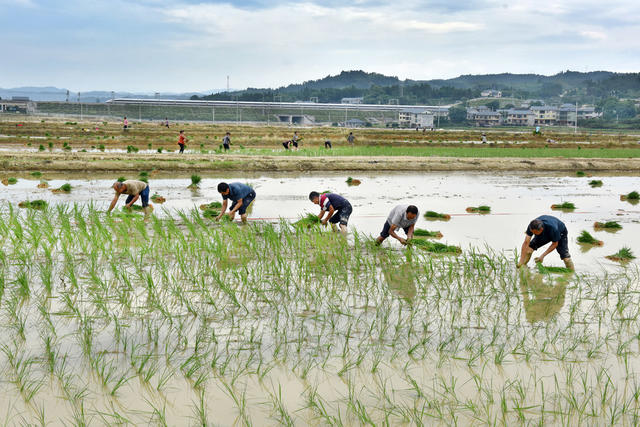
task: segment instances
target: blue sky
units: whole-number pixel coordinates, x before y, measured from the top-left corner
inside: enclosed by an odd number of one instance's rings
[[[52,85],[73,90],[198,91],[225,87],[227,74],[232,88],[271,87],[318,78],[345,70],[360,69],[414,79],[446,78],[464,74],[511,72],[552,74],[564,70],[607,70],[625,72],[640,71],[640,0],[615,0],[608,2],[588,0],[476,0],[460,1],[448,0],[390,2],[381,0],[341,1],[336,0],[299,2],[278,0],[220,1],[110,0],[0,0],[0,87]]]

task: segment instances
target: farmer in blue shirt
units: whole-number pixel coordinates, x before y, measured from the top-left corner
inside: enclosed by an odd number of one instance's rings
[[[567,268],[573,271],[575,269],[568,248],[568,233],[565,224],[557,218],[549,215],[543,215],[531,221],[525,233],[526,235],[522,246],[520,259],[517,266],[520,267],[526,265],[530,259],[534,251],[550,242],[551,244],[542,255],[533,260],[537,263],[541,263],[546,256],[556,249]]]
[[[320,213],[318,216],[324,226],[327,222],[331,223],[332,229],[337,232],[337,228],[336,224],[340,223],[340,231],[346,235],[347,231],[347,226],[349,218],[352,212],[352,207],[349,201],[339,195],[331,193],[320,194],[317,192],[313,191],[309,194],[309,198],[312,203],[320,205],[321,209]],[[323,219],[326,213],[327,217]]]
[[[228,215],[232,221],[233,220],[236,212],[239,212],[242,222],[246,222],[247,219],[246,210],[256,197],[255,191],[247,185],[237,182],[229,184],[222,182],[217,186],[218,192],[223,196],[223,202],[221,212],[217,218],[216,216],[216,221],[220,220],[227,210],[228,200],[232,201],[231,207]]]

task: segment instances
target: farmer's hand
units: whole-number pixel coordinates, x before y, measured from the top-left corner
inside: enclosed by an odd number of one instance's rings
[[[228,217],[229,215],[230,220],[233,221],[235,217],[235,212],[229,212]]]
[[[407,243],[408,243],[406,239],[402,238],[399,239],[399,240],[402,245],[407,245]]]
[[[537,263],[542,263],[544,258],[544,256],[542,256],[534,258],[534,261]]]
[[[327,225],[327,220],[322,220],[321,223],[324,227],[325,226]]]

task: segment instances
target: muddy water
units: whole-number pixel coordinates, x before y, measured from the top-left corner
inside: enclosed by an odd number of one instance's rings
[[[618,196],[640,188],[640,178],[635,176],[611,176],[573,177],[532,174],[446,173],[425,173],[421,174],[351,174],[363,182],[358,186],[348,186],[345,181],[348,176],[341,174],[310,174],[288,175],[251,174],[203,177],[199,190],[188,190],[189,177],[152,176],[150,180],[151,192],[167,197],[167,202],[156,206],[155,214],[163,215],[163,210],[191,209],[203,203],[221,199],[215,188],[220,180],[249,183],[256,189],[257,197],[251,216],[254,220],[277,221],[279,217],[295,219],[304,214],[318,212],[318,208],[307,200],[308,192],[329,190],[344,196],[351,201],[354,211],[349,223],[350,229],[373,236],[379,233],[390,210],[399,203],[413,203],[422,211],[432,210],[452,215],[451,221],[429,221],[421,217],[416,227],[440,231],[445,235],[440,241],[467,247],[481,248],[487,245],[497,250],[511,253],[521,245],[527,223],[538,215],[548,214],[556,216],[566,223],[569,230],[570,251],[578,268],[584,271],[594,271],[619,265],[604,258],[626,245],[640,255],[640,206],[621,201]],[[97,207],[106,209],[113,195],[112,178],[103,176],[62,179],[54,175],[47,176],[51,188],[56,188],[66,182],[72,183],[73,191],[67,195],[52,194],[50,190],[35,188],[39,181],[27,175],[14,185],[2,187],[0,200],[16,204],[25,199],[44,199],[51,203],[95,203]],[[575,240],[583,229],[605,243],[602,247],[584,247]],[[624,228],[616,233],[593,230],[593,221],[619,221]],[[566,201],[574,203],[577,208],[574,212],[552,211],[550,205]],[[489,215],[469,214],[465,210],[468,206],[490,205],[492,211]],[[545,263],[551,265],[563,265],[555,252],[547,256]],[[605,184],[599,188],[590,188],[588,181],[599,178]],[[393,239],[388,239],[386,245],[401,246]]]

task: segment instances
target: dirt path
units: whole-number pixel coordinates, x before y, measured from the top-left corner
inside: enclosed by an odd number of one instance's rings
[[[640,158],[600,159],[568,158],[474,158],[389,156],[385,157],[302,157],[195,154],[178,155],[172,154],[36,153],[18,153],[2,152],[0,156],[0,166],[3,172],[37,171],[62,172],[124,172],[134,170],[148,170],[190,172],[199,172],[229,170],[264,171],[520,171],[575,171],[640,173]]]

